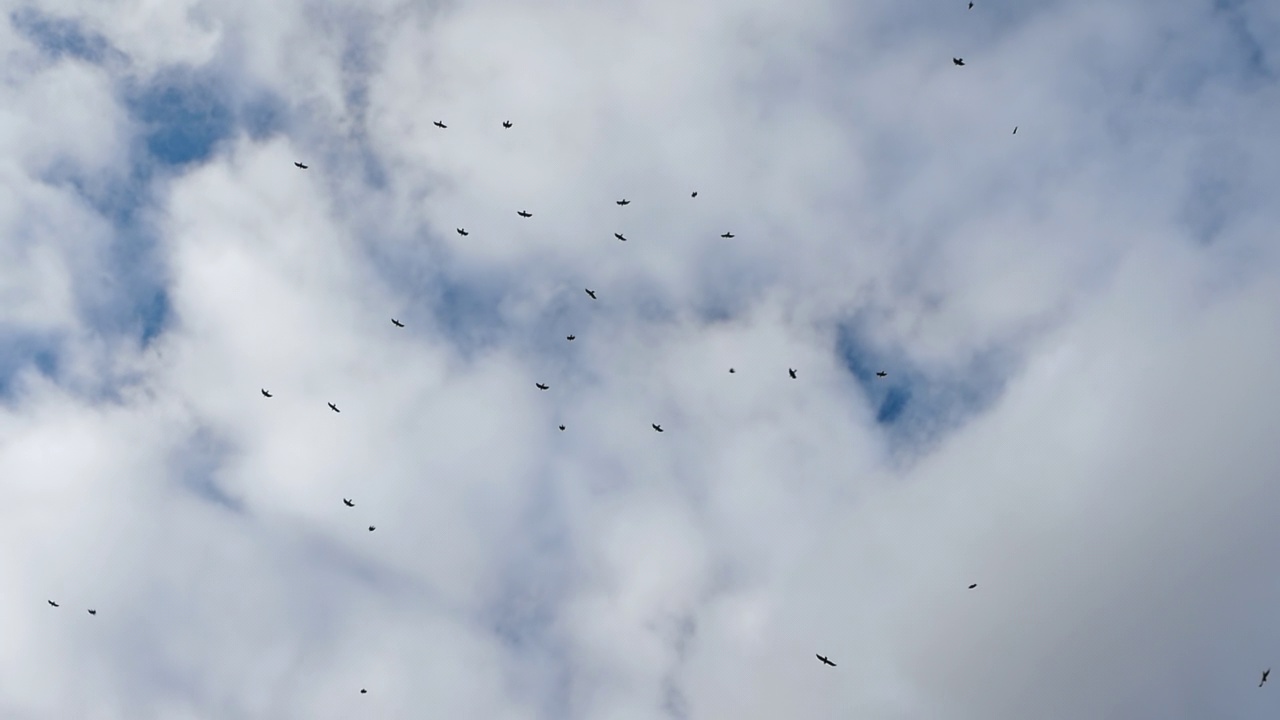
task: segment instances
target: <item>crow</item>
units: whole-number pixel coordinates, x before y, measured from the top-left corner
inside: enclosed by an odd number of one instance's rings
[[[447,128],[447,125],[440,121],[435,121],[433,124],[438,127],[443,129]]]
[[[405,325],[396,319],[392,318],[391,320],[394,325],[398,327],[403,328],[404,326]]]
[[[815,656],[823,663],[832,667],[836,667],[836,664],[828,659],[827,657],[820,655]]]
[[[565,337],[568,341],[572,341],[576,339],[576,336],[572,334],[569,335]]]
[[[368,527],[368,531],[372,532],[373,531],[376,529],[375,526],[371,525]]]
[[[360,691],[361,694],[366,694],[367,692],[367,690],[363,688]]]
[[[692,198],[696,198],[698,196],[698,192],[697,191],[693,191],[691,195]]]
[[[51,600],[48,600],[48,604],[55,608],[60,606],[59,604]]]
[[[977,586],[977,584],[975,583],[968,585],[968,589],[975,589]]]
[[[96,616],[96,609],[89,609],[87,610],[88,614]]]
[[[352,500],[344,498],[343,501],[344,505],[348,507],[354,507],[354,503]]]
[[[959,58],[953,58],[953,64],[957,66],[964,66],[965,64],[963,59]]]
[[[549,386],[545,384],[539,383],[535,383],[536,387],[541,390],[548,390]]]
[[[620,206],[624,206],[630,204],[630,201],[624,198],[617,201],[616,200],[616,204]]]
[[[616,238],[621,241],[626,241],[626,238],[620,233],[614,233],[615,238]]]
[[[594,300],[596,299],[596,293],[590,289],[586,289],[586,293]]]
[[[1259,686],[1260,688],[1264,685],[1268,678],[1270,672],[1270,668],[1269,668],[1263,672]]]
[[[660,433],[664,432],[661,426],[657,424],[652,424],[652,428],[656,431]]]
[[[883,371],[877,371],[876,376],[882,378],[887,376],[887,372]]]
[[[790,369],[790,367],[788,371],[791,379],[796,379],[797,377],[797,371],[794,369]]]
[[[562,424],[557,426],[560,431],[564,431],[565,429],[565,425]]]
[[[297,168],[304,169],[308,169],[308,166],[299,162],[294,161],[296,162],[294,163]]]
[[[523,211],[518,211],[518,215],[522,216],[520,217],[528,218],[532,216],[531,213],[521,210]]]
[[[508,120],[503,122],[502,125],[504,128],[508,128],[508,129],[512,127],[512,122]]]
[[[269,392],[264,389],[260,389],[263,396],[269,398],[273,397],[272,393]]]
[[[469,232],[462,228],[457,228],[456,231],[459,235],[464,236],[464,237],[469,235]]]
[[[733,238],[736,236],[730,232],[725,232],[727,233],[724,233],[719,237],[724,238]]]
[[[331,402],[327,405],[336,413],[340,413],[340,411],[336,406],[334,403]]]
[[[734,368],[729,368],[729,372],[730,374],[734,374],[736,372]]]

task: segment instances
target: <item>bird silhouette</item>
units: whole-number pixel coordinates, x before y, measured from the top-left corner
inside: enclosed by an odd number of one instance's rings
[[[662,428],[659,424],[652,424],[652,427],[655,431],[660,433],[664,432]]]
[[[590,289],[586,289],[586,293],[594,300],[596,299],[596,293]]]
[[[624,198],[617,201],[616,200],[616,204],[620,206],[624,206],[630,204],[630,201]]]
[[[699,192],[695,191],[691,193],[691,197],[694,198],[698,197],[698,193]]]
[[[734,374],[736,372],[734,368],[729,368],[729,372],[730,374]]]
[[[968,585],[968,589],[975,589],[977,586],[977,584],[975,583]]]
[[[614,233],[615,238],[616,238],[621,241],[625,242],[627,239],[620,233]]]
[[[435,121],[433,124],[438,127],[443,129],[447,128],[447,125],[440,121]]]
[[[974,7],[974,3],[973,2],[969,2],[968,5],[968,9],[972,9]]]
[[[836,664],[828,659],[828,658],[819,654],[815,656],[823,663],[827,665],[832,667],[836,667]]]
[[[517,215],[518,213],[521,217],[528,218],[532,216],[531,213],[521,210],[523,211],[518,211]]]
[[[724,238],[733,238],[736,236],[730,232],[725,232],[727,233],[724,233],[719,237]]]
[[[508,120],[503,122],[502,125],[504,128],[508,128],[508,129],[512,127],[512,122]]]
[[[456,231],[459,235],[464,236],[468,236],[469,232],[462,228],[456,228]]]
[[[367,690],[363,688],[360,691],[361,694],[366,694],[367,692]]]
[[[572,341],[576,339],[576,335],[571,334],[565,337],[568,341]]]
[[[560,431],[564,431],[565,429],[565,425],[562,424],[557,426]]]
[[[536,387],[541,390],[548,390],[549,386],[545,384],[539,383],[535,383]]]
[[[263,396],[269,398],[273,397],[272,393],[269,392],[264,389],[260,389]]]
[[[87,610],[88,614],[96,616],[96,609],[89,609]]]
[[[1263,686],[1267,680],[1270,672],[1270,667],[1262,673],[1261,680],[1259,684],[1259,688]]]
[[[876,376],[882,378],[887,376],[887,372],[883,371],[877,371]]]
[[[340,413],[340,411],[336,406],[334,403],[330,402],[331,403],[328,403],[329,408],[333,410],[336,413]]]
[[[965,64],[964,60],[960,58],[953,58],[953,64],[957,66],[964,66]]]
[[[375,526],[371,525],[368,527],[368,531],[372,532],[376,529]]]
[[[309,166],[306,165],[295,161],[294,164],[297,168],[304,169],[308,169]]]
[[[1013,130],[1012,134],[1016,134],[1017,130],[1018,130],[1018,126],[1015,126],[1015,127]]]
[[[345,498],[343,500],[344,505],[348,507],[353,507],[355,506],[353,501],[349,499]]]
[[[48,600],[48,604],[53,607],[60,607],[60,605],[52,600]]]
[[[403,328],[404,324],[393,317],[391,320],[392,322],[395,326]]]
[[[790,367],[788,371],[791,379],[796,379],[797,377],[797,371],[794,369],[790,369]]]

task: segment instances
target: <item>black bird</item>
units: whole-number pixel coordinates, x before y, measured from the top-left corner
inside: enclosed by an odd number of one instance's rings
[[[698,194],[698,192],[697,191],[693,191],[691,195],[692,198],[696,198]]]
[[[596,293],[590,289],[586,289],[586,293],[594,300],[596,299]]]
[[[512,124],[510,120],[502,122],[502,126],[505,128],[512,128]]]
[[[791,379],[796,379],[797,377],[797,371],[794,369],[790,369],[790,367],[788,371]]]
[[[630,201],[624,198],[616,202],[616,204],[620,206],[624,206],[630,204]]]
[[[539,383],[535,383],[536,387],[541,390],[548,390],[549,386],[545,384]]]
[[[565,337],[569,341],[573,341],[576,337],[575,335],[571,334]]]
[[[392,322],[395,326],[403,328],[404,326],[405,325],[396,319],[392,318],[391,320]]]
[[[968,585],[968,589],[975,589],[977,586],[977,584],[975,583]]]
[[[965,64],[962,58],[953,58],[953,64],[957,66],[964,66]]]
[[[375,530],[376,529],[375,526],[371,525],[367,529],[371,532]]]
[[[974,7],[974,3],[973,2],[969,2],[968,5],[968,9],[972,9]]]
[[[887,372],[883,371],[878,371],[875,376],[882,378],[887,376]]]
[[[457,228],[456,230],[459,235],[464,236],[468,236],[469,232],[462,228]]]
[[[729,371],[729,373],[733,374],[736,372],[734,368],[730,368]]]
[[[299,162],[294,161],[296,162],[294,163],[297,168],[304,169],[308,169],[308,166]]]
[[[447,128],[447,125],[440,121],[435,121],[433,124],[438,127],[443,129]]]
[[[88,614],[97,616],[96,615],[96,610],[94,609],[88,609]]]
[[[618,233],[614,233],[615,238],[616,238],[621,241],[626,241],[626,239],[622,234]]]
[[[56,607],[60,607],[60,605],[52,600],[48,600],[49,605],[56,608]]]
[[[565,427],[562,423],[561,425],[558,425],[558,429],[561,431],[565,431]]]
[[[264,389],[260,389],[263,396],[269,398],[273,397],[272,393],[269,392]]]
[[[730,232],[726,232],[719,237],[724,238],[733,238],[736,236]]]
[[[828,659],[828,658],[819,654],[815,656],[823,663],[832,667],[836,667],[836,664]]]
[[[352,500],[344,498],[343,501],[344,505],[348,507],[354,507],[354,503]]]
[[[522,216],[520,217],[528,218],[532,216],[531,213],[521,210],[523,211],[518,211],[518,215]]]
[[[1015,126],[1015,127],[1013,130],[1012,134],[1016,134],[1018,127],[1019,126]]]
[[[1270,672],[1270,668],[1269,668],[1263,672],[1259,686],[1260,688],[1264,685],[1268,678]]]
[[[367,692],[367,690],[363,688],[360,691],[361,694],[366,694]]]
[[[328,405],[335,413],[339,413],[340,411],[336,406],[334,403],[330,402]]]
[[[659,433],[664,432],[661,426],[657,424],[652,424],[652,428]]]

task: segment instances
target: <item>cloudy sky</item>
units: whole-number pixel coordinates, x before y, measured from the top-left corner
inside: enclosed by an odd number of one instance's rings
[[[0,153],[0,716],[6,720],[287,719],[701,720],[786,718],[904,720],[1148,720],[1275,717],[1280,699],[1258,676],[1280,658],[1280,245],[1280,138],[1280,6],[1269,0],[978,1],[822,0],[467,0],[452,2],[297,0],[49,0],[3,3]]]

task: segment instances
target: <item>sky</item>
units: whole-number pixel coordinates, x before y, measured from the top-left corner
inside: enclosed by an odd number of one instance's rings
[[[1280,204],[1280,83],[1280,5],[1264,0],[954,2],[950,0],[472,0],[445,2],[43,0],[5,3],[0,30],[0,482],[0,719],[472,718],[503,720],[750,720],[785,717],[891,720],[1161,720],[1274,717],[1280,698],[1260,673],[1280,660],[1280,498]]]

